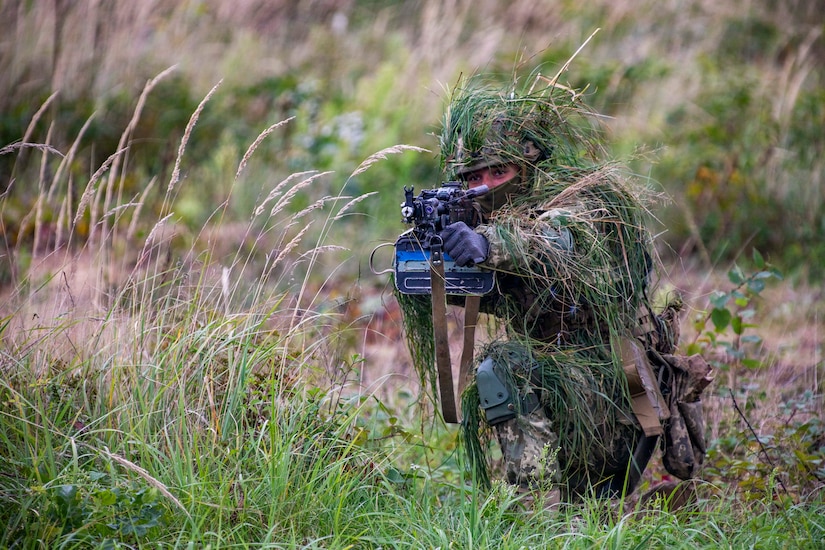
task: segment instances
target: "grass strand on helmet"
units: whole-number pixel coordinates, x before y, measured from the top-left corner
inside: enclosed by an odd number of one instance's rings
[[[592,113],[569,92],[552,86],[523,93],[498,90],[485,86],[476,86],[472,80],[454,90],[443,119],[440,140],[442,168],[448,177],[454,177],[464,172],[498,163],[514,163],[539,168],[546,163],[574,166],[581,166],[600,161],[604,157],[601,137],[591,117]]]

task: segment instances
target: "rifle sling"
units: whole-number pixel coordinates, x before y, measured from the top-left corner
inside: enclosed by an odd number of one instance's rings
[[[447,330],[445,277],[443,260],[440,243],[431,247],[431,258],[430,269],[432,309],[435,352],[442,412],[443,417],[445,422],[454,424],[458,423],[456,406],[453,385],[451,361]]]
[[[481,297],[477,295],[468,295],[465,299],[465,308],[463,340],[463,346],[460,365],[459,376],[458,395],[460,397],[470,380],[474,349],[475,333],[479,312]]]

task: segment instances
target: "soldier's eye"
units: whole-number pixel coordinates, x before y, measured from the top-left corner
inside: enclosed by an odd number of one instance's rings
[[[497,178],[507,177],[511,175],[512,171],[510,167],[503,165],[494,167],[491,171],[492,175]]]

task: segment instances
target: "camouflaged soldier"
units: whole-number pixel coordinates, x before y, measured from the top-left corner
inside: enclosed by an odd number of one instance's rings
[[[698,357],[691,375],[670,366],[678,337],[677,305],[657,315],[649,309],[653,269],[651,239],[643,223],[645,208],[640,196],[612,163],[607,162],[597,134],[577,96],[566,89],[547,84],[541,91],[522,93],[468,87],[456,91],[445,113],[440,137],[443,168],[448,178],[463,180],[469,188],[488,187],[475,204],[483,223],[472,228],[459,221],[442,230],[444,249],[461,267],[475,263],[496,272],[496,291],[481,298],[481,310],[497,321],[496,337],[480,352],[474,379],[462,395],[464,443],[479,479],[489,481],[488,434],[492,431],[500,447],[505,479],[525,489],[559,486],[567,496],[586,494],[611,496],[634,489],[662,433],[672,456],[664,461],[686,479],[695,474],[705,452],[699,395],[710,380],[708,366]]]

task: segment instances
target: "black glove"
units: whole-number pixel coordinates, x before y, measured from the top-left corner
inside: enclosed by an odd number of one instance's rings
[[[487,258],[489,244],[486,238],[472,229],[463,222],[456,222],[448,226],[440,232],[443,242],[443,250],[450,256],[451,256],[459,267],[468,267],[483,261]]]

